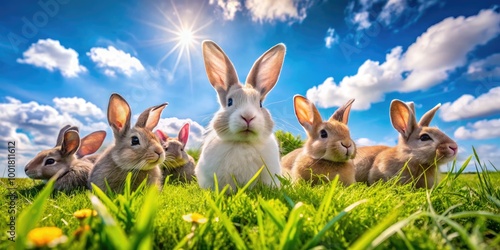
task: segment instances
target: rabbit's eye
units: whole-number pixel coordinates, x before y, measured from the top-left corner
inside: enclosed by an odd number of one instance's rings
[[[427,134],[422,134],[420,137],[421,142],[422,141],[426,141],[431,140],[433,139]]]
[[[327,138],[328,136],[327,132],[325,131],[327,130],[322,129],[320,132],[321,139],[322,138]]]
[[[228,104],[228,107],[232,106],[233,102],[233,100],[234,99],[230,98],[228,100],[227,106]]]
[[[55,160],[51,158],[50,158],[45,161],[45,165],[51,165],[55,163]]]
[[[131,144],[132,146],[136,145],[140,145],[140,142],[138,137],[136,136],[132,136],[131,139]]]
[[[263,107],[262,102],[261,100],[260,102],[260,107],[262,108]]]

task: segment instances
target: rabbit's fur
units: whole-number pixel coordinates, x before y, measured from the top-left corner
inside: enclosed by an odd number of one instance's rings
[[[393,126],[400,134],[398,143],[395,147],[373,146],[360,148],[360,151],[364,153],[355,159],[357,181],[367,181],[370,185],[380,180],[386,181],[396,176],[400,176],[399,183],[404,184],[414,181],[415,188],[431,188],[438,182],[437,175],[439,166],[453,159],[457,155],[458,147],[456,143],[439,129],[434,127],[429,127],[430,122],[441,105],[439,104],[423,115],[419,122],[416,121],[414,103],[407,104],[399,100],[392,100],[390,108],[390,112],[391,122]]]
[[[195,163],[194,159],[186,152],[185,148],[188,140],[190,127],[189,123],[185,123],[182,127],[179,132],[177,138],[172,138],[160,130],[157,130],[155,133],[162,143],[163,148],[165,152],[165,160],[162,165],[162,170],[164,179],[168,176],[172,176],[172,179],[181,181],[188,182],[192,180],[194,175]]]
[[[160,142],[151,130],[158,124],[161,114],[167,103],[146,109],[138,118],[134,127],[130,127],[131,111],[129,106],[125,99],[117,94],[112,94],[109,101],[107,116],[114,135],[115,144],[109,147],[97,161],[90,175],[89,184],[93,183],[103,190],[106,190],[106,181],[113,192],[122,192],[127,175],[130,171],[132,175],[131,189],[134,190],[147,178],[147,184],[160,186],[160,183],[162,175],[159,166],[165,159],[165,154]]]
[[[247,77],[245,85],[240,84],[234,67],[229,59],[219,46],[211,41],[204,41],[202,47],[206,70],[210,82],[217,92],[219,98],[220,108],[214,116],[203,141],[200,157],[195,172],[200,188],[214,188],[214,173],[218,179],[219,189],[229,184],[234,191],[236,184],[244,185],[257,173],[260,168],[266,165],[268,170],[264,169],[258,180],[267,186],[280,186],[279,180],[273,176],[281,174],[278,144],[272,132],[274,123],[268,110],[262,107],[262,103],[269,92],[275,85],[278,79],[283,62],[286,48],[283,44],[278,44],[263,54],[254,64]]]
[[[347,125],[349,113],[354,99],[349,100],[346,104],[338,109],[327,121],[323,121],[315,105],[301,95],[294,96],[294,105],[295,113],[299,122],[305,130],[308,138],[303,147],[293,151],[282,158],[282,162],[283,172],[288,173],[294,181],[302,179],[311,180],[313,184],[317,184],[323,181],[329,181],[339,174],[339,181],[347,186],[355,182],[354,176],[355,172],[352,159],[356,156],[356,146],[350,135]]]
[[[44,150],[37,154],[25,167],[25,172],[28,177],[35,179],[48,180],[56,175],[56,179],[54,186],[55,190],[68,192],[74,189],[80,189],[85,188],[88,180],[89,173],[94,165],[90,162],[79,158],[93,153],[99,149],[106,135],[106,131],[97,131],[90,134],[80,140],[78,132],[78,128],[67,125],[60,130],[57,140],[56,146],[52,149]]]

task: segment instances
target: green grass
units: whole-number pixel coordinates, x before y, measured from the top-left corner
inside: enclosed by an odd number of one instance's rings
[[[1,224],[0,249],[19,249],[23,247],[27,232],[34,227],[53,226],[61,228],[69,240],[59,248],[88,249],[100,249],[104,247],[112,249],[305,249],[315,248],[336,249],[364,249],[369,248],[392,249],[500,249],[500,173],[484,171],[480,173],[443,175],[441,184],[433,190],[413,189],[408,185],[399,187],[392,182],[382,183],[369,187],[361,182],[346,188],[335,181],[312,187],[305,182],[292,186],[287,180],[283,180],[283,188],[273,189],[261,186],[226,196],[225,190],[211,191],[200,189],[196,183],[187,184],[167,182],[161,191],[142,188],[136,192],[127,190],[124,194],[107,196],[103,192],[77,191],[69,194],[59,193],[50,194],[50,186],[44,190],[41,182],[25,179],[15,180],[16,192],[17,246],[8,239],[6,226],[10,221],[8,210],[10,184],[7,179],[0,180],[1,209]],[[95,208],[100,215],[85,222],[93,229],[78,239],[72,235],[80,227],[80,223],[72,214],[81,208]],[[202,214],[209,221],[199,225],[184,221],[182,216],[194,212]]]

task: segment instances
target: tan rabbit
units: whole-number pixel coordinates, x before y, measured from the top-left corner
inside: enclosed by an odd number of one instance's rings
[[[294,105],[295,113],[299,122],[305,130],[308,138],[304,147],[295,150],[283,157],[281,163],[283,167],[282,172],[290,174],[294,181],[301,179],[312,180],[312,184],[317,184],[323,181],[329,181],[339,174],[339,181],[347,186],[355,182],[354,176],[355,172],[352,160],[356,154],[356,146],[350,135],[347,125],[349,113],[354,99],[349,100],[346,104],[335,111],[328,121],[323,121],[319,113],[314,104],[302,96],[296,95],[294,98]]]
[[[68,126],[61,129],[58,137],[56,146],[52,149],[44,150],[37,154],[25,167],[25,172],[28,177],[35,179],[49,180],[51,178],[58,175],[54,185],[54,190],[65,191],[70,191],[79,188],[85,188],[88,180],[89,173],[93,166],[91,162],[76,158],[76,155],[84,156],[93,153],[99,149],[106,135],[106,131],[97,131],[92,133],[80,140],[77,128]]]
[[[165,154],[159,140],[152,131],[159,121],[161,113],[167,104],[165,103],[145,110],[138,118],[134,127],[130,128],[131,111],[127,102],[119,94],[112,94],[109,101],[107,116],[115,138],[115,145],[110,146],[96,162],[94,168],[90,174],[89,182],[93,183],[103,190],[106,190],[106,181],[113,192],[122,192],[126,178],[129,172],[133,173],[131,189],[135,190],[146,177],[148,185],[160,185],[162,175],[159,166],[165,159]]]
[[[187,182],[192,180],[194,175],[195,163],[194,159],[184,150],[188,140],[190,125],[187,123],[182,126],[179,132],[177,138],[171,138],[166,134],[160,130],[156,130],[156,134],[162,143],[165,154],[165,160],[162,165],[163,177],[165,178],[170,175],[174,178],[173,179]]]
[[[437,128],[428,126],[440,106],[440,103],[423,115],[419,122],[416,121],[414,103],[406,104],[399,100],[392,100],[390,108],[390,116],[392,125],[400,134],[397,146],[393,147],[378,146],[366,147],[362,147],[359,151],[364,153],[359,155],[355,160],[357,172],[356,177],[358,181],[363,181],[367,177],[368,184],[372,184],[380,180],[386,181],[396,176],[400,175],[399,183],[404,184],[414,181],[415,187],[420,188],[432,188],[437,182],[437,178],[438,166],[443,164],[451,160],[456,156],[458,149],[457,144],[450,138]],[[373,159],[373,163],[370,168],[370,159]]]

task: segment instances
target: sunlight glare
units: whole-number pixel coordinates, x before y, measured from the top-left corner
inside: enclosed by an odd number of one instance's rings
[[[188,46],[193,43],[195,43],[195,39],[194,38],[193,33],[191,30],[187,29],[182,29],[179,34],[179,42],[183,44],[183,46]]]

